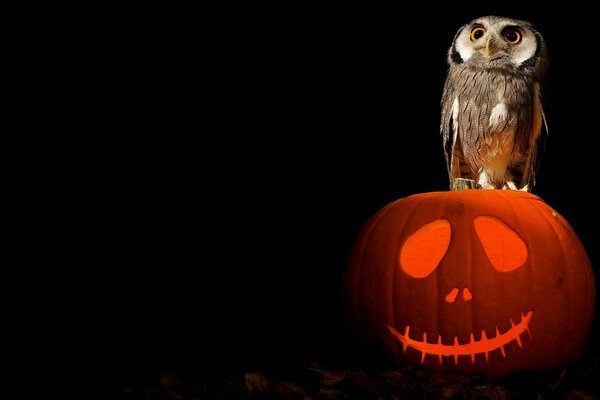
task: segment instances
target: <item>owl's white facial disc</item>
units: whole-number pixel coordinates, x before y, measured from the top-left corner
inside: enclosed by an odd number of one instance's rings
[[[467,25],[463,27],[457,36],[455,42],[455,48],[458,53],[464,62],[469,60],[472,56],[475,50],[473,45],[470,40],[470,26]]]
[[[531,30],[521,29],[522,38],[520,43],[513,46],[510,55],[510,60],[518,66],[525,61],[533,57],[536,53],[538,45],[535,35]]]

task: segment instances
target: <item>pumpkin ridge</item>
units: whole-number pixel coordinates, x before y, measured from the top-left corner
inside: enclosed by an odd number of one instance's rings
[[[402,267],[398,261],[397,268],[394,268],[392,274],[391,299],[394,299],[396,298],[396,292],[398,285],[396,284],[397,280],[397,275]],[[399,254],[405,243],[405,239],[403,235],[399,235],[394,254]],[[396,303],[392,300],[391,305],[391,320],[393,324],[396,324]],[[416,208],[422,205],[426,198],[419,198],[415,203],[410,210],[412,212]]]
[[[361,282],[363,281],[365,249],[367,249],[373,232],[375,231],[379,224],[394,208],[397,205],[404,201],[406,199],[399,199],[393,202],[392,202],[376,213],[373,217],[369,219],[364,227],[359,234],[357,241],[355,245],[361,245],[357,252],[357,254],[359,261],[354,272],[354,282],[349,283],[354,287],[352,289],[354,293],[350,297],[355,303],[353,307],[354,311],[359,314],[362,321],[366,318],[365,305],[360,303],[357,299],[362,298]]]
[[[571,243],[574,241],[578,249],[579,262],[584,264],[591,265],[584,248],[579,240],[572,240],[578,238],[571,226],[562,216],[549,206],[545,209],[542,207],[538,206],[538,210],[542,213],[547,214],[549,212],[561,226],[564,230],[564,234],[569,237]],[[588,272],[586,281],[587,295],[585,296],[588,300],[587,306],[590,310],[589,317],[585,319],[585,325],[584,330],[590,331],[595,310],[595,287],[593,273],[590,275],[591,267],[585,272]],[[564,274],[565,286],[570,288],[571,282],[570,283],[571,274],[567,267],[565,267]],[[546,217],[547,224],[551,227],[557,236],[559,235],[558,229],[554,225],[550,219]],[[569,302],[572,301],[571,296],[567,296],[566,302],[568,303],[566,307],[568,313],[574,309]],[[585,342],[582,342],[575,351],[582,352],[585,346]],[[571,248],[567,248],[560,253],[564,255],[565,251],[571,252]],[[558,244],[564,249],[563,240]],[[563,259],[563,266],[570,265]],[[571,292],[578,292],[575,288]]]

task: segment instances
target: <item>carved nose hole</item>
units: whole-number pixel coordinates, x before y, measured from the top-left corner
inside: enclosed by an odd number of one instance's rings
[[[454,303],[460,291],[459,288],[454,287],[447,295],[446,294],[445,300],[450,303]],[[472,300],[473,295],[472,294],[468,287],[464,287],[463,290],[462,297],[464,301],[468,301]]]
[[[470,301],[472,298],[473,297],[471,292],[466,286],[463,290],[463,300],[466,301]]]
[[[452,303],[455,301],[457,296],[459,292],[459,290],[458,288],[454,288],[446,295],[445,299],[447,302]]]

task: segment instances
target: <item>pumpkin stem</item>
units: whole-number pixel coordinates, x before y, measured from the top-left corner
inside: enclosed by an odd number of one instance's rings
[[[473,189],[477,189],[477,186],[474,180],[470,179],[460,178],[455,178],[452,183],[451,191],[452,190],[458,190]]]

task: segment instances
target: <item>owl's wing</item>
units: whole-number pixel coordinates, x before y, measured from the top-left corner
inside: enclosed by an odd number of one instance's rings
[[[523,171],[521,182],[521,190],[531,191],[532,188],[535,183],[535,176],[538,164],[537,155],[538,147],[545,136],[544,131],[547,135],[548,129],[546,119],[543,108],[540,86],[537,82],[534,87],[533,102],[533,107],[532,126],[531,124],[532,131],[528,138],[526,162]]]
[[[440,129],[443,139],[443,143],[449,177],[451,186],[454,179],[460,177],[460,159],[462,156],[462,152],[460,148],[459,133],[459,102],[458,97],[451,83],[447,80],[444,88],[444,92],[442,98],[441,122]]]

